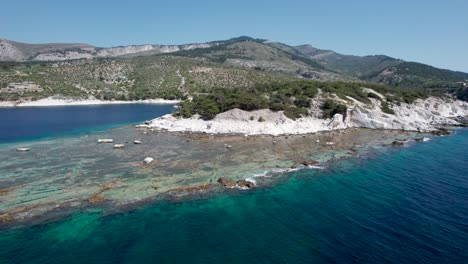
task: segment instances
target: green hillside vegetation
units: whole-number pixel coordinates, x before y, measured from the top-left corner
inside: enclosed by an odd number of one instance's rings
[[[466,73],[459,72],[436,68],[431,66],[419,63],[411,62],[405,62],[396,66],[396,74],[419,76],[439,81],[449,81],[454,82],[465,79],[468,79],[468,74]]]
[[[316,61],[326,69],[348,75],[355,76],[360,78],[373,73],[377,71],[381,71],[389,66],[396,65],[402,61],[383,55],[367,56],[344,55],[328,50],[323,50],[317,49],[309,45],[302,45],[294,47],[300,54]]]
[[[126,55],[119,58],[76,60],[57,62],[0,62],[0,88],[6,87],[9,83],[30,81],[41,86],[45,91],[30,93],[14,93],[0,92],[0,100],[32,100],[57,95],[75,98],[95,98],[105,100],[136,100],[153,98],[176,99],[184,99],[188,96],[204,96],[225,89],[238,91],[242,90],[263,92],[268,98],[269,108],[283,111],[293,117],[307,114],[304,106],[310,96],[294,89],[293,84],[303,83],[303,79],[317,81],[306,84],[327,93],[334,93],[339,97],[347,101],[351,97],[364,103],[369,103],[369,96],[360,89],[364,85],[386,95],[390,102],[410,102],[428,95],[426,90],[444,92],[456,92],[460,86],[456,82],[467,82],[468,74],[435,68],[424,64],[402,61],[386,56],[358,56],[344,55],[328,50],[317,49],[309,45],[294,46],[247,37],[240,37],[228,40],[206,43],[212,47],[188,50],[165,54],[142,53]],[[53,50],[61,51],[86,47],[86,44],[57,44]],[[47,52],[50,47],[42,45],[16,44],[22,47]],[[466,98],[460,90],[458,98]],[[276,87],[283,84],[286,88]]]
[[[253,69],[238,68],[205,61],[201,59],[161,55],[121,59],[110,59],[80,60],[61,62],[4,63],[0,64],[0,87],[6,87],[8,83],[30,81],[44,88],[44,92],[27,94],[5,93],[0,93],[0,100],[36,99],[56,95],[60,95],[75,98],[84,98],[93,97],[105,100],[134,100],[154,98],[175,99],[184,99],[187,95],[207,92],[217,87],[226,88],[252,87],[257,83],[265,83],[292,79],[292,76],[257,71]]]
[[[345,117],[346,119],[347,107],[347,106],[343,104],[337,102],[331,99],[328,99],[324,101],[321,107],[321,108],[323,112],[323,117],[326,118],[331,118],[336,114],[342,114],[344,119]]]
[[[319,89],[324,93],[335,94],[342,99],[351,101],[350,97],[365,103],[370,103],[370,98],[374,98],[379,97],[374,93],[366,93],[361,89],[365,86],[385,95],[389,102],[398,103],[404,102],[410,103],[419,98],[426,98],[429,94],[421,90],[406,90],[375,84],[363,83],[329,82],[307,81],[303,80],[301,81],[293,81],[258,84],[251,88],[221,89],[215,89],[206,94],[195,96],[192,101],[185,101],[179,104],[179,110],[176,114],[188,119],[196,113],[208,120],[213,118],[218,114],[236,108],[247,111],[263,109],[269,109],[273,111],[283,111],[286,116],[292,119],[296,119],[300,117],[309,115],[309,111],[311,99],[317,96]],[[322,107],[324,118],[330,118],[337,113],[346,114],[346,106],[332,99],[328,99],[324,103]],[[383,102],[382,109],[385,113],[393,114],[387,102]]]
[[[410,62],[403,62],[399,64],[385,69],[387,71],[386,75],[381,72],[377,72],[363,78],[370,81],[382,83],[388,85],[411,89],[416,88],[421,88],[425,89],[430,88],[455,88],[458,86],[456,82],[468,80],[468,74],[466,73],[440,69],[425,64]]]
[[[456,93],[456,97],[461,100],[468,102],[468,87],[463,87],[465,88],[459,88],[457,92]]]
[[[195,96],[192,101],[185,101],[180,104],[178,114],[186,118],[190,117],[195,114],[199,114],[206,119],[212,119],[218,114],[236,108],[249,111],[269,108],[274,111],[283,110],[288,117],[294,119],[299,117],[308,115],[307,107],[310,107],[310,99],[317,95],[318,91],[312,82],[302,81],[291,81],[293,82],[278,83],[258,84],[254,87],[245,89],[240,88],[230,89],[215,89],[207,94]]]
[[[200,48],[192,50],[180,51],[172,55],[179,56],[197,58],[205,58],[212,62],[223,63],[230,59],[235,59],[255,62],[270,63],[275,64],[269,67],[272,70],[276,70],[290,72],[297,70],[309,68],[324,69],[324,67],[316,62],[308,58],[303,56],[291,49],[291,52],[275,47],[276,46],[265,45],[262,40],[247,38],[242,38],[237,41],[230,41],[226,43],[208,48]],[[281,65],[282,67],[276,66]]]

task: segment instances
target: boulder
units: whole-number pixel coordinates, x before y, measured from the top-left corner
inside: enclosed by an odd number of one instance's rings
[[[445,136],[450,134],[450,133],[447,129],[443,128],[439,128],[438,130],[430,132],[434,135],[437,136]]]
[[[113,143],[114,140],[112,139],[98,139],[98,143]]]
[[[16,151],[21,152],[25,152],[30,150],[30,148],[20,147],[21,148],[17,148]]]
[[[154,158],[148,157],[147,157],[142,161],[146,164],[149,164],[153,162],[154,160]]]
[[[255,186],[255,184],[253,182],[245,180],[240,180],[238,181],[237,182],[237,186],[241,188],[254,188]]]
[[[329,123],[328,126],[330,129],[342,129],[346,128],[346,126],[344,122],[345,118],[342,114],[336,113],[338,114],[335,114]]]
[[[216,181],[225,187],[231,188],[236,186],[237,184],[237,182],[221,177],[223,178],[220,178]]]
[[[225,187],[228,188],[232,188],[236,187],[243,188],[253,188],[255,187],[255,183],[252,182],[247,180],[239,180],[237,181],[231,180],[221,177],[216,181]]]
[[[311,160],[307,160],[309,161],[302,161],[301,164],[305,166],[313,166],[319,164],[319,162],[317,161]]]
[[[392,142],[392,146],[400,147],[398,146],[404,146],[404,142],[402,141],[394,141]]]

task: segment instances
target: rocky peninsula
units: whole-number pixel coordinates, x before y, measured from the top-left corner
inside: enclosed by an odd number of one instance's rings
[[[192,132],[212,134],[274,135],[272,136],[299,134],[304,134],[353,128],[385,129],[422,132],[436,131],[440,126],[453,126],[462,125],[456,119],[468,117],[468,103],[448,97],[436,97],[432,96],[424,99],[418,99],[411,103],[386,103],[387,97],[373,90],[364,88],[365,93],[374,94],[379,98],[369,98],[370,102],[366,104],[348,96],[346,100],[340,98],[334,94],[328,95],[321,94],[311,101],[308,116],[302,116],[294,120],[287,117],[283,111],[274,111],[267,109],[248,111],[237,109],[232,109],[216,115],[211,121],[197,114],[189,118],[171,115],[159,117],[137,127],[175,132]],[[334,100],[346,106],[346,111],[334,114],[331,118],[323,118],[323,110],[319,108],[330,96]],[[383,110],[384,104],[387,109],[391,109],[391,112]]]

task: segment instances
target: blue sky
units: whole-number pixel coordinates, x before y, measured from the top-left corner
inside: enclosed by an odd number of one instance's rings
[[[177,44],[225,39],[243,35],[274,40],[294,45],[309,44],[319,48],[330,49],[346,54],[362,55],[383,54],[407,60],[421,62],[443,68],[468,72],[468,0],[462,0],[405,0],[378,1],[366,0],[345,1],[331,0],[248,1],[244,0],[229,1],[213,0],[183,1],[137,1],[101,1],[97,0],[67,1],[50,0],[32,1],[14,1],[0,0],[1,12],[0,37],[27,43],[62,42],[81,42],[103,47],[132,44]]]

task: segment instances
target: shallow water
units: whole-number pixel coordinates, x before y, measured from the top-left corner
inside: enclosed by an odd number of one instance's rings
[[[325,164],[341,158],[365,154],[382,148],[382,144],[388,144],[395,138],[410,138],[409,134],[394,131],[352,130],[303,136],[293,136],[277,138],[267,137],[214,137],[203,135],[184,135],[138,130],[132,127],[124,127],[100,132],[94,132],[76,137],[63,137],[24,143],[3,144],[0,151],[0,224],[36,223],[46,221],[67,214],[73,210],[91,206],[104,208],[105,212],[119,210],[123,207],[130,207],[157,199],[178,199],[184,196],[197,196],[221,189],[217,181],[221,177],[236,180],[262,175],[269,177],[256,177],[255,181],[260,185],[274,184],[276,174],[287,171],[292,166],[297,166],[302,161],[311,159]],[[112,138],[117,143],[125,143],[124,149],[114,149],[112,144],[97,144],[98,138]],[[142,162],[145,157],[152,157],[156,160],[147,166]],[[21,146],[31,148],[30,152],[16,152],[16,148]],[[334,146],[325,145],[326,141],[334,141]],[[142,144],[132,144],[135,139],[141,140]]]
[[[193,200],[173,202],[166,200],[154,202],[142,208],[122,213],[103,216],[99,210],[88,209],[74,214],[65,219],[48,224],[25,228],[13,228],[0,231],[0,263],[247,263],[465,263],[468,258],[466,239],[468,235],[468,174],[468,130],[457,130],[454,135],[434,138],[429,142],[379,152],[372,156],[337,161],[327,170],[305,170],[289,174],[271,186],[244,192],[237,191],[217,193],[213,196]]]

